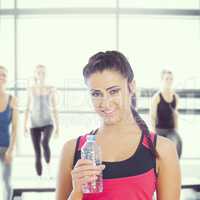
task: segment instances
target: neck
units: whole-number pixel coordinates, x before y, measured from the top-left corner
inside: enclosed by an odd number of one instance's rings
[[[4,86],[0,86],[0,96],[3,96],[5,94],[5,90]]]
[[[38,80],[37,83],[37,85],[42,86],[46,85],[45,84],[45,80]]]
[[[162,87],[161,92],[166,93],[172,93],[173,91],[173,89],[171,88],[163,88]]]
[[[138,128],[138,126],[136,122],[133,117],[131,110],[130,113],[125,115],[125,116],[120,122],[113,124],[105,124],[103,121],[100,127],[99,131],[103,133],[106,133],[106,135],[118,134],[130,132],[130,130],[133,130]]]

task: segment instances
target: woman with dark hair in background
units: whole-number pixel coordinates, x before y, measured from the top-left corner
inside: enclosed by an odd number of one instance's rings
[[[10,200],[12,191],[11,186],[11,172],[12,162],[13,152],[15,147],[16,141],[17,127],[18,121],[18,117],[17,102],[16,97],[10,95],[10,94],[6,93],[6,89],[5,86],[7,82],[7,78],[8,72],[6,68],[2,66],[0,66],[0,162],[2,169],[1,168],[2,172],[4,195],[4,200]],[[10,130],[10,124],[12,124],[11,132]]]
[[[41,145],[43,146],[44,157],[47,164],[47,168],[50,178],[50,166],[51,152],[49,144],[54,127],[55,123],[55,135],[59,135],[59,128],[58,113],[56,103],[56,97],[55,88],[54,88],[45,84],[46,69],[44,65],[37,65],[35,71],[35,83],[32,87],[28,89],[28,101],[27,108],[25,114],[25,133],[28,132],[28,122],[29,114],[31,114],[30,118],[31,122],[30,132],[33,145],[35,153],[35,166],[38,177],[42,175],[42,170],[43,170],[42,166]]]
[[[108,51],[104,52],[100,52],[91,57],[88,63],[83,70],[84,79],[88,87],[95,110],[102,120],[99,128],[88,134],[95,134],[97,143],[101,146],[103,164],[95,167],[90,161],[82,159],[80,151],[82,146],[85,142],[87,134],[81,136],[76,139],[68,141],[64,146],[61,157],[56,192],[56,199],[59,200],[119,200],[152,200],[155,191],[157,191],[157,198],[160,200],[178,200],[180,197],[180,171],[178,158],[174,143],[162,137],[150,133],[146,124],[139,115],[132,105],[132,97],[135,93],[135,88],[134,75],[131,67],[128,61],[124,55],[117,51]],[[84,194],[81,187],[86,183],[94,181],[103,169],[103,184],[104,189],[102,193]]]
[[[177,134],[178,124],[178,96],[172,87],[173,81],[173,75],[171,71],[167,70],[163,70],[161,75],[162,83],[162,88],[153,96],[152,101],[150,112],[151,123],[153,132],[154,132],[161,136],[168,138],[174,142],[175,142],[179,158],[181,157],[182,151],[182,141],[178,133]]]

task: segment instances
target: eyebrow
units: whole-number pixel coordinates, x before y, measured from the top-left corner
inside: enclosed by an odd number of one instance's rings
[[[106,88],[106,91],[113,89],[117,89],[116,88],[120,89],[120,87],[118,86],[112,86],[108,88]],[[95,91],[98,92],[96,91],[101,92],[101,90],[92,89],[89,91],[93,92],[91,91]]]

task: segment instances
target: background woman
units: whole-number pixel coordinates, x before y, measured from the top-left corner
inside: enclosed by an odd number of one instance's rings
[[[173,75],[171,71],[167,70],[163,70],[161,75],[162,85],[162,86],[159,92],[158,92],[153,96],[152,101],[150,112],[151,120],[152,130],[159,135],[166,137],[175,142],[179,158],[181,157],[182,151],[182,141],[177,131],[178,127],[178,96],[172,87],[173,85]]]
[[[31,123],[30,130],[33,145],[35,153],[35,164],[37,175],[40,176],[42,175],[42,162],[41,147],[42,145],[45,160],[47,164],[47,169],[50,177],[50,166],[51,152],[49,144],[53,130],[54,129],[55,134],[58,135],[59,133],[59,128],[58,113],[56,103],[56,97],[55,88],[46,84],[45,80],[46,76],[46,67],[42,65],[38,65],[35,69],[35,83],[32,87],[28,89],[28,102],[26,111],[25,116],[25,132],[28,132],[28,119],[30,114]]]
[[[8,72],[6,68],[2,66],[0,66],[0,162],[2,166],[2,174],[4,189],[4,198],[2,199],[9,200],[10,200],[12,191],[11,186],[11,172],[13,153],[15,146],[16,143],[17,125],[18,118],[17,103],[16,97],[15,97],[11,95],[6,92],[6,87]],[[10,126],[12,123],[11,129],[10,131]]]

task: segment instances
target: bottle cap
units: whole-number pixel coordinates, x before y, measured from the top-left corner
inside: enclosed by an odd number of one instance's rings
[[[86,139],[87,137],[87,141],[95,141],[96,139],[96,135],[87,135]]]

